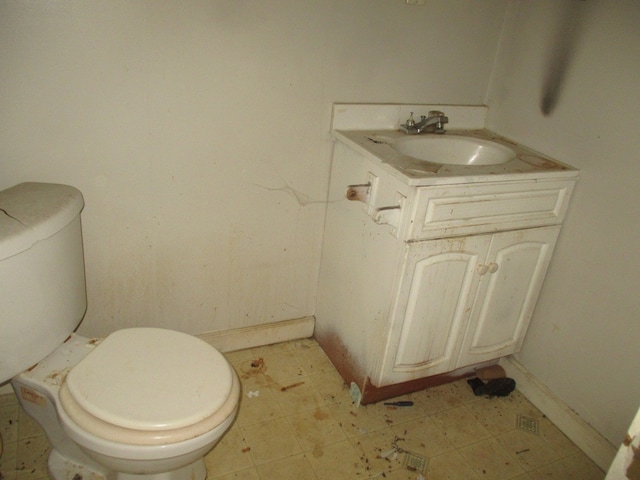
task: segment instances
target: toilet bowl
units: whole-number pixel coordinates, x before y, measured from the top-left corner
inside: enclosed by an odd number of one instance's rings
[[[239,397],[239,381],[231,366],[217,350],[198,338],[179,332],[155,328],[135,328],[116,331],[102,340],[89,339],[73,334],[83,318],[87,306],[82,234],[80,216],[84,203],[81,191],[66,185],[28,182],[0,191],[0,303],[3,307],[0,341],[0,383],[10,380],[23,409],[42,426],[53,448],[48,459],[49,474],[55,480],[201,480],[207,476],[203,458],[231,425],[237,413]]]
[[[22,406],[44,429],[53,447],[48,463],[50,475],[57,480],[70,480],[84,478],[111,480],[198,480],[207,477],[203,458],[230,427],[237,413],[240,388],[237,376],[222,354],[198,338],[178,332],[154,328],[133,328],[116,331],[100,341],[72,334],[65,342],[34,367],[14,377],[11,382]]]

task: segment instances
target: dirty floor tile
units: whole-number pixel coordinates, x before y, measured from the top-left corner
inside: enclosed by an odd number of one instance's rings
[[[310,480],[416,480],[421,473],[428,480],[604,480],[604,473],[516,389],[509,397],[489,399],[475,396],[465,380],[406,395],[394,400],[412,400],[412,407],[391,407],[381,403],[359,407],[353,404],[348,388],[314,339],[303,339],[269,346],[248,349],[225,354],[237,372],[242,384],[242,394],[238,416],[232,427],[205,459],[209,480],[262,480],[285,479]],[[0,480],[47,480],[46,462],[50,447],[42,429],[20,410],[14,395],[0,395],[0,433],[4,439],[0,465]],[[520,416],[536,424],[537,432],[524,431],[517,426]]]

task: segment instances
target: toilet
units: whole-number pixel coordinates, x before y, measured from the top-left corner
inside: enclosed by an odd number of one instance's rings
[[[0,300],[8,310],[0,339],[0,383],[10,380],[21,406],[44,430],[53,448],[47,462],[50,476],[56,480],[200,480],[206,477],[204,458],[230,427],[236,417],[240,394],[239,380],[233,369],[222,354],[201,339],[181,332],[158,328],[129,328],[116,331],[103,338],[86,338],[73,333],[84,316],[86,300],[80,217],[84,203],[81,192],[70,186],[39,183],[24,183],[0,192]]]

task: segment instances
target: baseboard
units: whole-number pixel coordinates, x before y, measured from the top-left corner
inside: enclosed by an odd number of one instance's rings
[[[253,326],[234,329],[216,332],[210,332],[196,335],[222,352],[227,352],[266,345],[298,339],[307,338],[312,337],[315,324],[315,318],[312,316],[301,318]]]
[[[501,359],[500,363],[506,371],[507,375],[516,381],[517,389],[593,461],[606,472],[617,453],[617,449],[591,426],[581,418],[546,386],[513,357],[509,356]]]
[[[266,345],[293,340],[312,337],[315,324],[315,318],[311,316],[301,318],[254,326],[216,332],[211,332],[195,335],[223,352],[227,352]],[[14,393],[8,380],[5,384],[0,384],[0,395]]]
[[[223,352],[227,352],[305,338],[310,338],[313,334],[316,319],[312,316],[260,325],[241,328],[217,332],[211,332],[195,335]],[[8,380],[5,384],[0,384],[0,395],[14,393]]]

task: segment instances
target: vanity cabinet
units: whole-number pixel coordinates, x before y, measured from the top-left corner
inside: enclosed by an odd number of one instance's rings
[[[551,259],[577,176],[577,171],[570,169],[523,174],[519,173],[439,178],[436,174],[417,183],[347,142],[337,141],[334,148],[317,302],[315,336],[347,382],[357,384],[366,399],[368,387],[379,392],[388,387],[389,396],[421,388],[421,381],[443,374],[459,377],[520,349]],[[397,389],[397,385],[408,385],[406,389]]]
[[[408,244],[397,296],[396,307],[392,313],[391,330],[381,373],[377,380],[379,384],[394,383],[447,372],[517,352],[520,348],[561,227],[553,226],[412,243]]]

